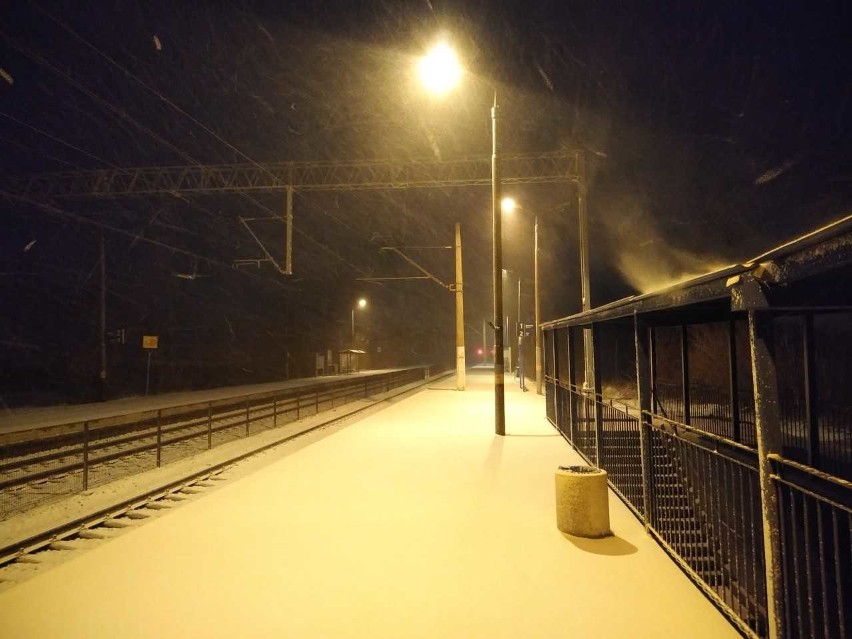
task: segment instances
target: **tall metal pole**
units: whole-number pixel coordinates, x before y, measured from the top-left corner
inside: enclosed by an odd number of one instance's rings
[[[483,322],[482,337],[483,335],[483,362],[487,363],[488,359],[487,340],[487,320],[484,319]]]
[[[352,343],[354,349],[355,327],[355,311],[354,306],[351,310],[351,331]]]
[[[99,317],[100,339],[99,393],[99,397],[100,401],[106,401],[107,367],[106,340],[106,279],[105,256],[105,243],[103,230],[101,230],[99,238],[100,258],[100,308]]]
[[[493,321],[495,332],[494,344],[495,348],[494,363],[495,411],[495,434],[505,436],[504,362],[503,349],[504,336],[503,331],[502,267],[501,190],[498,145],[498,112],[497,93],[495,88],[492,112],[492,249],[493,257],[492,283],[493,295]]]
[[[293,198],[294,192],[292,187],[288,187],[286,191],[286,203],[285,226],[286,230],[285,241],[285,265],[284,274],[288,275],[292,275],[292,242],[293,220]]]
[[[766,583],[767,632],[769,639],[780,639],[786,635],[784,627],[784,590],[783,567],[781,550],[780,507],[776,484],[772,478],[774,473],[770,456],[780,455],[783,451],[777,373],[777,364],[775,359],[772,316],[766,311],[748,309],[749,338],[754,394],[755,428],[758,452],[758,467],[763,535],[764,566]]]
[[[579,230],[581,274],[582,311],[586,312],[591,309],[590,289],[588,237],[588,225],[586,193],[585,157],[583,151],[578,151],[578,196]],[[585,370],[584,388],[588,390],[593,387],[594,365],[594,359],[591,329],[583,329],[584,338]]]
[[[456,312],[456,368],[457,390],[465,390],[465,358],[464,325],[463,285],[462,262],[462,251],[460,223],[455,223],[455,259],[456,273],[455,290]]]
[[[517,338],[516,342],[518,346],[518,355],[516,359],[517,364],[518,376],[522,383],[521,369],[523,357],[521,335],[524,329],[524,325],[521,313],[521,277],[518,273],[518,288],[517,311],[517,317],[516,328]]]
[[[536,390],[539,395],[543,395],[543,362],[542,339],[540,323],[540,300],[539,277],[539,235],[538,216],[535,214],[534,235],[534,299],[535,361]]]

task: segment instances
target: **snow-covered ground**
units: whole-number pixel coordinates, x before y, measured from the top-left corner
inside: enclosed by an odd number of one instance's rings
[[[0,593],[0,637],[465,637],[683,637],[733,638],[739,635],[674,565],[615,496],[610,494],[611,539],[587,540],[564,537],[555,527],[553,476],[557,465],[581,462],[545,420],[543,397],[521,392],[507,379],[507,438],[494,436],[492,374],[470,371],[465,392],[454,392],[454,377],[437,381],[412,397],[306,443],[297,439],[290,454],[271,457],[266,465],[120,535]]]

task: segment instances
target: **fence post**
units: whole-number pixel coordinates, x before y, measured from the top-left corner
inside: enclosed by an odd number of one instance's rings
[[[819,423],[818,418],[818,396],[816,364],[816,351],[814,323],[814,313],[806,313],[803,319],[803,347],[805,399],[805,416],[808,429],[807,448],[807,455],[808,465],[818,468],[820,461]]]
[[[159,467],[161,466],[162,432],[161,415],[161,409],[158,409],[156,416],[156,466]]]
[[[315,414],[318,414],[319,410],[319,390],[318,388],[315,392]]]
[[[651,365],[649,331],[647,325],[639,319],[638,313],[634,312],[634,334],[636,361],[638,402],[640,411],[639,418],[639,439],[642,479],[642,490],[643,500],[642,509],[646,533],[649,526],[653,496],[651,441]]]
[[[88,420],[84,424],[83,458],[83,491],[88,490],[89,478],[89,439],[90,433]]]
[[[568,429],[569,435],[572,445],[577,446],[576,432],[578,417],[578,412],[577,397],[575,391],[575,380],[576,374],[575,359],[575,341],[573,335],[572,326],[566,327],[566,349],[567,355],[566,364],[566,368],[568,387],[567,400],[568,398]]]
[[[760,487],[767,602],[768,635],[770,639],[780,639],[783,635],[783,584],[778,496],[772,478],[772,466],[768,456],[772,454],[781,454],[782,448],[776,367],[773,345],[773,319],[770,312],[750,309],[748,313],[750,349],[754,390],[755,417],[758,452],[758,468]]]
[[[552,363],[550,367],[552,382],[552,396],[547,399],[553,403],[553,409],[554,423],[558,431],[564,435],[565,433],[560,422],[559,397],[560,392],[559,387],[559,363],[557,343],[557,328],[547,329],[544,334],[548,336],[546,343],[549,348],[550,354],[548,357]]]
[[[683,416],[684,424],[691,425],[691,407],[690,392],[689,369],[689,326],[685,324],[680,326],[681,362],[682,392],[683,390]]]
[[[650,325],[648,329],[649,349],[649,362],[651,393],[651,413],[655,414],[660,403],[657,388],[657,374],[658,370],[657,357],[657,351],[656,328]]]
[[[208,450],[212,448],[212,404],[208,402],[208,414],[207,418],[208,430]]]
[[[600,356],[600,328],[599,324],[593,324],[590,331],[593,355],[592,360],[593,394],[594,408],[595,430],[596,465],[602,469],[603,457],[602,451],[604,441],[603,424],[602,389],[599,362],[603,360]]]
[[[249,436],[250,422],[249,420],[250,416],[250,408],[249,401],[250,400],[246,399],[245,404],[245,436],[247,437]]]
[[[741,428],[739,409],[738,370],[736,335],[736,326],[734,317],[730,316],[728,323],[729,353],[730,398],[730,405],[732,429],[732,437],[734,441],[739,443],[742,441]]]
[[[277,427],[277,398],[273,400],[273,427]],[[298,402],[297,404],[297,412],[298,410]],[[297,420],[298,418],[298,411],[297,413]]]

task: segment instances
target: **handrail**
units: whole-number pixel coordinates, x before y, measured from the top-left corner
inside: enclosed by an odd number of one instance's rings
[[[730,448],[736,449],[751,455],[756,455],[757,451],[753,448],[724,437],[681,423],[671,419],[649,411],[643,410],[642,414],[652,419],[651,427],[659,428],[652,420],[662,421],[677,429],[681,429],[701,437],[706,438]]]
[[[414,366],[410,367],[376,372],[365,372],[359,377],[348,377],[343,379],[309,378],[312,382],[279,389],[235,395],[225,397],[174,404],[91,419],[79,419],[43,426],[35,426],[29,430],[19,430],[8,433],[0,433],[0,448],[4,445],[4,438],[19,438],[32,431],[41,432],[66,429],[70,427],[80,426],[87,421],[91,429],[95,430],[112,426],[124,426],[129,423],[143,421],[156,418],[158,411],[169,411],[168,416],[179,416],[197,410],[205,409],[209,406],[216,408],[225,408],[233,404],[249,401],[297,398],[308,388],[315,386],[322,386],[331,390],[348,385],[354,380],[410,371],[427,368],[426,366]],[[21,439],[7,444],[19,444]],[[49,439],[50,435],[43,438]]]
[[[830,474],[812,467],[794,461],[784,457],[776,453],[771,453],[766,456],[768,460],[786,465],[799,471],[813,476],[847,490],[852,490],[852,482]]]

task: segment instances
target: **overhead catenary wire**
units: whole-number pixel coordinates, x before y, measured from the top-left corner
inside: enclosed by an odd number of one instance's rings
[[[230,270],[237,270],[231,264],[190,251],[186,249],[168,244],[162,241],[140,235],[131,231],[117,227],[61,209],[54,205],[0,190],[0,196],[9,200],[30,205],[52,215],[65,218],[82,225],[86,225],[107,230],[113,233],[131,238],[135,241],[147,243],[172,252],[188,256],[206,263],[226,268]],[[268,282],[273,283],[288,290],[294,290],[288,286],[277,280],[273,280],[245,271],[239,271]]]
[[[0,28],[0,33],[13,48],[50,71],[63,77],[66,81],[112,113],[126,120],[151,137],[174,151],[187,161],[195,165],[201,166],[201,163],[134,118],[125,111],[93,92],[47,60],[30,49],[17,42]],[[367,274],[364,270],[354,265],[335,251],[314,238],[297,226],[294,230],[300,235],[307,238],[341,262],[360,274]],[[240,195],[269,213],[269,220],[281,219],[273,211],[246,193],[240,193]],[[114,168],[121,168],[94,156],[90,156],[94,159],[105,163]],[[282,269],[276,264],[280,272]]]
[[[1,29],[0,33],[10,46],[34,62],[65,79],[69,84],[89,97],[105,109],[128,122],[164,146],[172,150],[182,158],[194,165],[201,166],[201,162],[170,142],[154,131],[140,122],[120,107],[103,98],[40,55],[29,48],[21,44]],[[280,219],[280,216],[248,194],[239,192],[239,195],[270,214],[270,219]],[[281,267],[276,263],[278,270],[282,272]]]
[[[196,125],[273,179],[275,183],[281,184],[277,177],[265,167],[256,161],[246,153],[224,138],[130,70],[83,37],[64,22],[43,8],[36,2],[30,0],[30,4],[40,13],[57,25],[78,41],[101,57],[127,77],[131,78],[148,91],[170,107],[191,121]],[[327,250],[331,254],[358,272],[364,274],[363,270],[356,267],[343,258],[338,254],[305,233],[296,229],[299,234],[310,239]],[[258,202],[248,194],[239,194],[270,213],[273,218],[277,219],[281,217],[267,207]],[[256,236],[252,235],[271,262],[282,272],[284,271],[271,256]],[[351,225],[345,224],[339,219],[324,210],[324,214],[351,231],[358,233]],[[202,165],[199,161],[192,160],[193,164]]]

